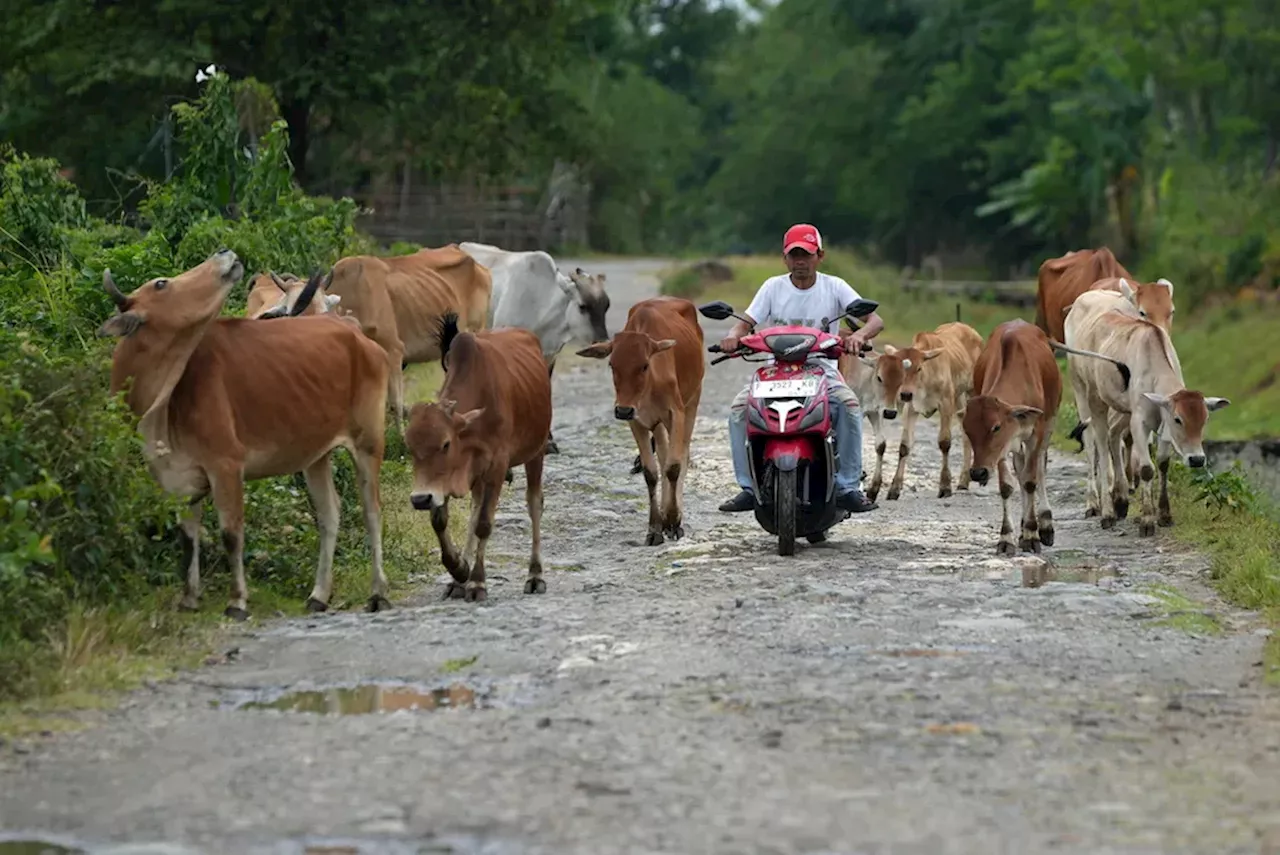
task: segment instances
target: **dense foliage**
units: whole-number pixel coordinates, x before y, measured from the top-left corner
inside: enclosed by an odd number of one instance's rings
[[[236,102],[257,86],[218,75],[197,102],[174,105],[183,163],[169,181],[147,181],[135,226],[91,217],[74,186],[60,176],[57,162],[7,151],[0,162],[0,606],[0,697],[34,691],[54,672],[44,660],[50,633],[74,604],[127,601],[156,585],[179,583],[179,553],[172,528],[180,503],[163,495],[145,468],[135,422],[120,398],[108,396],[110,342],[93,333],[113,309],[100,284],[107,266],[126,291],[153,275],[190,268],[222,245],[236,250],[250,271],[268,266],[305,273],[357,248],[354,203],[307,197],[293,184],[285,123],[274,122],[253,153],[243,147]],[[299,478],[252,483],[248,489],[247,566],[253,587],[273,589],[292,599],[305,595],[318,544],[309,502]],[[226,558],[217,546],[204,550],[204,580],[213,603],[223,598]],[[357,493],[348,460],[340,454],[336,467],[346,520],[359,520]],[[339,549],[363,551],[360,526],[345,526]],[[246,289],[235,290],[227,309],[242,308]],[[206,535],[212,546],[216,516],[207,514]]]

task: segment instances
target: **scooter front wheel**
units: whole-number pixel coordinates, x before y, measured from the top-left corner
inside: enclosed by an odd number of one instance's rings
[[[796,490],[796,471],[775,469],[773,498],[775,510],[775,520],[778,544],[778,554],[782,556],[790,556],[795,554],[797,497]]]

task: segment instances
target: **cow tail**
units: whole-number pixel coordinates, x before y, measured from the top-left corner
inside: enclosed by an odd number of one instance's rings
[[[458,313],[450,311],[443,314],[439,320],[438,343],[442,367],[447,371],[446,357],[454,340],[459,333],[458,322]]]
[[[297,316],[303,313],[312,301],[321,283],[322,277],[321,273],[317,270],[312,275],[304,288],[290,313],[290,316]]]
[[[1050,339],[1050,344],[1053,349],[1077,355],[1101,359],[1116,365],[1122,379],[1122,386],[1125,391],[1129,389],[1131,378],[1130,368],[1123,361],[1099,353],[1071,348],[1060,342]]]
[[[1076,454],[1084,450],[1084,445],[1083,436],[1087,426],[1084,422],[1077,422],[1068,436],[1068,439],[1076,441],[1079,445]]]

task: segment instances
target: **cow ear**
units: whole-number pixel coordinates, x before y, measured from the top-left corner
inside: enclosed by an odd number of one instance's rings
[[[460,431],[468,429],[472,424],[478,418],[485,412],[485,408],[481,407],[454,416],[455,421],[458,425]]]
[[[577,355],[590,358],[601,359],[610,355],[613,348],[613,341],[606,341],[604,342],[597,342],[581,350],[577,351]]]
[[[1119,281],[1119,290],[1122,295],[1131,302],[1136,304],[1136,294],[1125,278],[1121,278]]]
[[[1170,399],[1166,396],[1158,393],[1144,392],[1143,395],[1145,399],[1151,403],[1162,407],[1166,406],[1170,403]]]
[[[1024,422],[1042,415],[1043,411],[1038,408],[1030,406],[1016,406],[1011,408],[1011,416],[1020,422]]]
[[[656,341],[653,345],[653,352],[656,353],[667,350],[676,345],[676,339],[663,339],[665,340]]]
[[[324,295],[324,303],[326,310],[331,310],[341,302],[341,295]]]
[[[1168,289],[1170,296],[1172,296],[1174,287],[1170,280],[1163,277],[1157,280],[1156,284],[1164,287]]]
[[[945,351],[941,348],[936,348],[923,352],[923,361],[929,361],[941,355]]]
[[[1207,408],[1210,412],[1227,407],[1230,403],[1229,399],[1222,397],[1206,397],[1205,402]]]
[[[891,356],[897,353],[897,348],[890,344],[885,344],[883,350],[884,355],[888,355]]]
[[[145,316],[134,311],[130,311],[115,315],[106,321],[97,331],[98,337],[128,337],[135,333],[146,321]]]

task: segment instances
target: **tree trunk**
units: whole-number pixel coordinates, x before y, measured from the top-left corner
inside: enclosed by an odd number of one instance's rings
[[[281,107],[282,116],[288,124],[290,137],[289,155],[294,168],[295,178],[299,185],[305,188],[308,177],[307,168],[307,157],[309,145],[309,134],[310,102],[302,97],[285,101]]]

